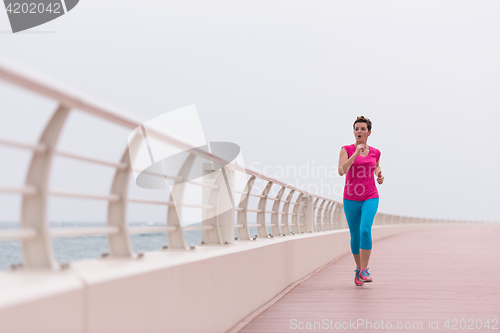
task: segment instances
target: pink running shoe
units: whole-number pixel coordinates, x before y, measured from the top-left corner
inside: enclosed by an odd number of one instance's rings
[[[371,277],[369,272],[368,271],[369,268],[365,268],[367,269],[362,269],[359,274],[360,280],[361,280],[365,283],[373,282],[372,278]]]
[[[356,273],[355,275],[354,282],[356,286],[362,286],[364,284],[363,280],[360,279],[360,269],[357,268],[354,272]]]

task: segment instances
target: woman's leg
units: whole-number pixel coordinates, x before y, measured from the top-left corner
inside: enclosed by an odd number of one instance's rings
[[[358,266],[362,269],[364,269],[368,268],[368,263],[370,258],[371,252],[371,250],[368,250],[360,249],[360,266]]]
[[[360,262],[361,266],[359,267],[366,269],[368,266],[369,259],[371,254],[372,244],[371,230],[372,228],[374,218],[377,211],[379,202],[379,198],[374,198],[363,201],[361,208],[360,237]]]
[[[343,201],[345,214],[349,228],[351,238],[350,239],[350,244],[351,248],[357,268],[361,268],[360,253],[360,235],[361,213],[361,207],[362,201],[357,201],[344,199]]]
[[[356,264],[356,268],[361,268],[361,255],[359,254],[353,254],[354,259]]]

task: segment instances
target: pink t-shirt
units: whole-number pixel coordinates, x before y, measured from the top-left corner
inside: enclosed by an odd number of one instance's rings
[[[367,156],[358,155],[349,169],[346,173],[346,181],[343,198],[348,200],[363,201],[373,198],[378,198],[379,196],[375,181],[374,173],[376,168],[376,164],[379,159],[381,154],[379,150],[373,147],[369,146],[369,152]],[[355,144],[343,146],[347,153],[349,158],[353,155],[356,149]]]

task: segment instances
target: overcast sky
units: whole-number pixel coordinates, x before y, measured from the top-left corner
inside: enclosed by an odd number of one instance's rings
[[[345,179],[336,173],[341,146],[354,143],[352,124],[358,115],[372,119],[373,128],[367,144],[380,149],[385,184],[379,186],[380,212],[413,216],[457,219],[500,220],[498,129],[500,74],[500,2],[493,1],[225,1],[82,0],[71,12],[53,21],[22,33],[12,34],[5,10],[0,9],[0,55],[67,84],[145,120],[187,105],[196,104],[207,141],[231,141],[241,147],[246,164],[294,185],[340,200]],[[35,142],[56,103],[0,82],[0,136]],[[117,161],[125,148],[129,131],[75,112],[62,133],[60,148]],[[109,191],[112,170],[57,158],[51,180],[52,188],[103,193]],[[100,221],[105,219],[105,204],[54,198],[49,213],[50,220]],[[27,153],[1,147],[0,184],[21,185],[29,158]],[[0,221],[13,221],[19,217],[19,199],[1,194],[0,199]],[[164,207],[148,207],[131,213],[130,220],[162,219]],[[282,170],[301,169],[310,173],[295,176]],[[320,166],[329,170],[328,174],[312,175]]]

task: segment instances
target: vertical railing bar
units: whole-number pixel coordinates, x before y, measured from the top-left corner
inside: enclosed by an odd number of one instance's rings
[[[251,176],[246,185],[242,195],[246,197],[241,199],[238,208],[242,208],[244,210],[238,211],[237,216],[237,224],[243,225],[243,228],[238,228],[238,236],[240,240],[250,240],[251,238],[247,220],[248,218],[248,213],[247,211],[248,207],[248,203],[250,196],[251,191],[256,178],[255,176]]]
[[[334,202],[332,201],[328,201],[328,203],[325,209],[326,211],[325,219],[324,221],[326,228],[326,230],[332,230],[331,221],[332,208],[334,204]]]
[[[213,181],[213,185],[216,185],[216,187],[210,188],[208,196],[207,204],[212,205],[214,209],[206,211],[206,216],[203,225],[209,225],[215,228],[208,230],[203,230],[202,233],[203,234],[202,239],[208,244],[218,245],[222,244],[220,230],[218,225],[217,214],[216,208],[219,195],[219,191],[221,190],[221,186],[220,186],[223,182],[223,176],[221,170],[215,170],[215,178]]]
[[[257,224],[261,224],[263,226],[257,227],[258,236],[261,237],[268,237],[268,233],[266,219],[266,214],[267,196],[269,195],[273,182],[269,181],[268,182],[261,195],[264,196],[259,199],[258,208],[256,209],[261,210],[261,211],[257,213]]]
[[[329,220],[330,212],[330,208],[333,203],[332,201],[328,201],[328,202],[323,212],[323,224],[324,230],[331,230]]]
[[[275,211],[271,215],[271,224],[275,224],[272,227],[272,235],[280,235],[285,234],[281,232],[279,218],[279,210],[281,202],[282,197],[286,188],[286,187],[282,186],[275,199],[271,211]]]
[[[314,200],[313,207],[313,217],[312,230],[314,231],[318,231],[320,230],[318,226],[317,228],[317,223],[319,223],[319,221],[317,217],[317,215],[319,215],[319,210],[318,203],[320,199],[321,198],[317,198]],[[318,214],[317,213],[318,211]]]
[[[25,228],[34,228],[38,231],[36,237],[29,239],[25,239],[21,240],[24,259],[24,266],[30,269],[56,269],[56,264],[53,255],[49,231],[49,226],[47,218],[47,203],[48,181],[55,149],[62,129],[69,113],[70,108],[60,104],[46,126],[38,142],[38,146],[45,146],[47,149],[45,153],[34,153],[31,160],[25,182],[25,187],[32,186],[36,188],[37,192],[28,196],[23,195],[20,227]]]
[[[289,235],[291,234],[290,230],[289,215],[289,209],[295,190],[291,189],[287,197],[286,201],[283,206],[282,211],[284,213],[286,213],[282,215],[282,222],[286,225],[282,227],[282,231],[285,235]]]
[[[326,201],[325,199],[321,199],[323,200],[321,204],[318,209],[317,213],[318,217],[318,231],[325,231],[323,223],[323,207]]]
[[[169,201],[174,201],[174,197],[179,199],[178,205],[169,205],[167,211],[167,220],[166,222],[167,226],[172,226],[176,227],[175,231],[168,232],[167,236],[170,248],[175,249],[187,249],[184,233],[179,216],[182,212],[181,206],[183,199],[184,191],[186,184],[184,180],[187,179],[195,159],[196,155],[189,153],[185,160],[178,173],[171,190]],[[176,211],[178,207],[181,211],[180,212]]]
[[[220,240],[221,244],[233,244],[235,240],[234,237],[234,228],[235,220],[234,215],[235,203],[233,194],[235,185],[234,182],[234,167],[227,165],[220,169],[220,178],[217,178],[215,183],[219,188],[216,202],[208,202],[214,207],[217,221],[217,227],[219,230]]]
[[[217,187],[216,188],[212,188],[208,197],[208,204],[215,208],[206,212],[209,216],[204,223],[214,226],[214,228],[210,230],[206,230],[206,237],[202,237],[206,239],[208,244],[227,244],[234,243],[234,210],[233,203],[223,202],[221,200],[228,200],[227,196],[232,196],[232,189],[228,189],[229,184],[224,183],[231,180],[225,178],[224,173],[227,169],[226,177],[230,170],[228,166],[223,166],[218,172],[214,182]],[[227,210],[228,205],[232,206]],[[235,177],[233,176],[231,170],[231,177]],[[228,195],[223,195],[225,193]]]
[[[107,236],[110,254],[114,257],[133,257],[134,253],[131,244],[130,233],[129,235],[127,220],[128,190],[131,171],[131,162],[128,147],[127,147],[124,152],[120,161],[120,165],[125,165],[125,168],[117,168],[111,186],[110,195],[115,195],[121,198],[117,201],[108,203],[107,224],[110,227],[119,227],[119,233],[109,235]]]
[[[315,231],[315,218],[314,214],[315,210],[314,203],[318,200],[314,201],[312,200],[315,198],[309,195],[302,198],[304,199],[303,201],[304,205],[303,206],[301,205],[302,209],[300,215],[299,213],[299,217],[301,217],[306,228],[306,231],[310,233]]]
[[[298,192],[300,193],[299,194],[297,198],[293,209],[292,222],[292,228],[293,232],[298,234],[303,233],[303,232],[305,228],[303,228],[299,225],[301,220],[299,215],[301,211],[301,207],[303,207],[299,204],[302,202],[303,193]]]
[[[330,209],[330,218],[329,223],[330,221],[330,226],[331,230],[334,230],[334,217],[335,211],[338,205],[338,203],[337,202],[333,202],[333,204],[331,208]]]

